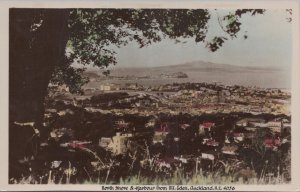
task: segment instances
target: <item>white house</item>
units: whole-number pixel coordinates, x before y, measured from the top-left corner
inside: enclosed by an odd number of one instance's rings
[[[118,133],[117,131],[116,136],[112,137],[112,141],[113,142],[109,143],[108,148],[115,154],[121,154],[125,153],[128,149],[129,145],[129,139],[132,138],[133,135],[131,133],[127,133],[121,134],[119,131]]]
[[[120,89],[119,85],[110,83],[111,84],[104,84],[100,85],[100,90],[103,91],[107,91],[120,90]]]

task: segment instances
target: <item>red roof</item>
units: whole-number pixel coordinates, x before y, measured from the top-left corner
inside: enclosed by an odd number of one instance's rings
[[[203,126],[203,128],[210,128],[215,125],[213,124],[215,123],[209,122],[205,122],[200,125]]]
[[[218,146],[219,144],[219,142],[214,141],[216,140],[210,139],[206,142],[206,145],[211,146]]]
[[[92,142],[88,141],[74,141],[71,143],[67,143],[67,144],[69,147],[81,149],[86,148],[86,145],[90,144]]]
[[[274,146],[274,144],[273,139],[265,139],[264,143],[265,147],[270,148]]]
[[[74,143],[70,143],[69,146],[73,148],[77,148],[81,149],[84,148],[83,144]]]
[[[270,148],[274,146],[277,146],[281,144],[281,143],[280,139],[265,139],[264,143],[265,147]]]
[[[169,132],[170,130],[169,125],[168,127],[168,123],[161,123],[159,128],[155,130],[158,132]]]
[[[128,127],[128,123],[119,123],[121,124],[116,124],[115,127],[117,129],[124,129]]]

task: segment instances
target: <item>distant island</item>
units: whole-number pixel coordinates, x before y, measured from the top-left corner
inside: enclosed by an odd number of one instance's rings
[[[118,67],[110,70],[110,76],[104,76],[99,69],[89,69],[85,74],[96,81],[92,81],[92,85],[88,85],[88,87],[93,87],[95,82],[108,83],[133,83],[138,80],[140,84],[147,85],[155,84],[156,85],[177,82],[189,82],[193,83],[204,82],[210,83],[217,82],[222,82],[227,85],[257,86],[267,88],[280,88],[289,89],[291,85],[287,78],[291,72],[269,67],[245,66],[238,66],[227,64],[223,64],[201,61],[192,62],[175,65],[155,67],[143,67],[142,63],[139,67],[134,67],[126,68]]]
[[[165,78],[188,78],[188,75],[186,73],[180,72],[174,72],[176,73],[164,74],[166,73],[160,74],[160,77]]]

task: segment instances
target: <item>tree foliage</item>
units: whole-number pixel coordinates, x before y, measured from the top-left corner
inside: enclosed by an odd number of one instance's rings
[[[211,40],[207,39],[207,34],[209,29],[208,22],[211,17],[210,11],[206,9],[71,9],[69,12],[69,19],[68,21],[69,35],[68,47],[70,51],[63,64],[57,66],[53,75],[52,81],[58,83],[65,83],[70,87],[73,92],[79,90],[82,85],[87,82],[87,79],[82,79],[80,74],[85,70],[72,68],[72,63],[77,62],[83,65],[92,65],[104,69],[109,66],[117,64],[115,48],[125,46],[131,41],[135,41],[139,44],[140,48],[160,41],[165,38],[169,38],[179,42],[184,38],[192,38],[198,43],[206,43],[206,47],[214,52],[220,48],[228,38],[224,36],[216,37]],[[258,14],[262,14],[265,10],[242,9],[244,10],[238,10],[223,17],[222,22],[227,23],[224,31],[231,37],[235,37],[240,30],[241,23],[239,20],[243,14],[249,13],[253,15]]]

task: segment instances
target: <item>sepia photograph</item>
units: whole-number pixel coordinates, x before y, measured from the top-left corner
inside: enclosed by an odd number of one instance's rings
[[[292,100],[294,92],[295,65],[300,65],[295,59],[295,51],[299,29],[295,31],[295,22],[298,23],[299,7],[278,6],[274,7],[260,6],[245,7],[235,6],[151,6],[82,6],[75,3],[59,7],[55,6],[11,6],[7,8],[8,50],[8,127],[3,127],[8,133],[7,148],[8,169],[6,183],[10,186],[34,186],[44,185],[67,186],[71,184],[99,186],[97,190],[166,191],[236,190],[239,186],[288,186],[297,179],[293,177],[292,159],[297,155],[292,149],[297,136],[293,136],[295,115],[293,111]]]

